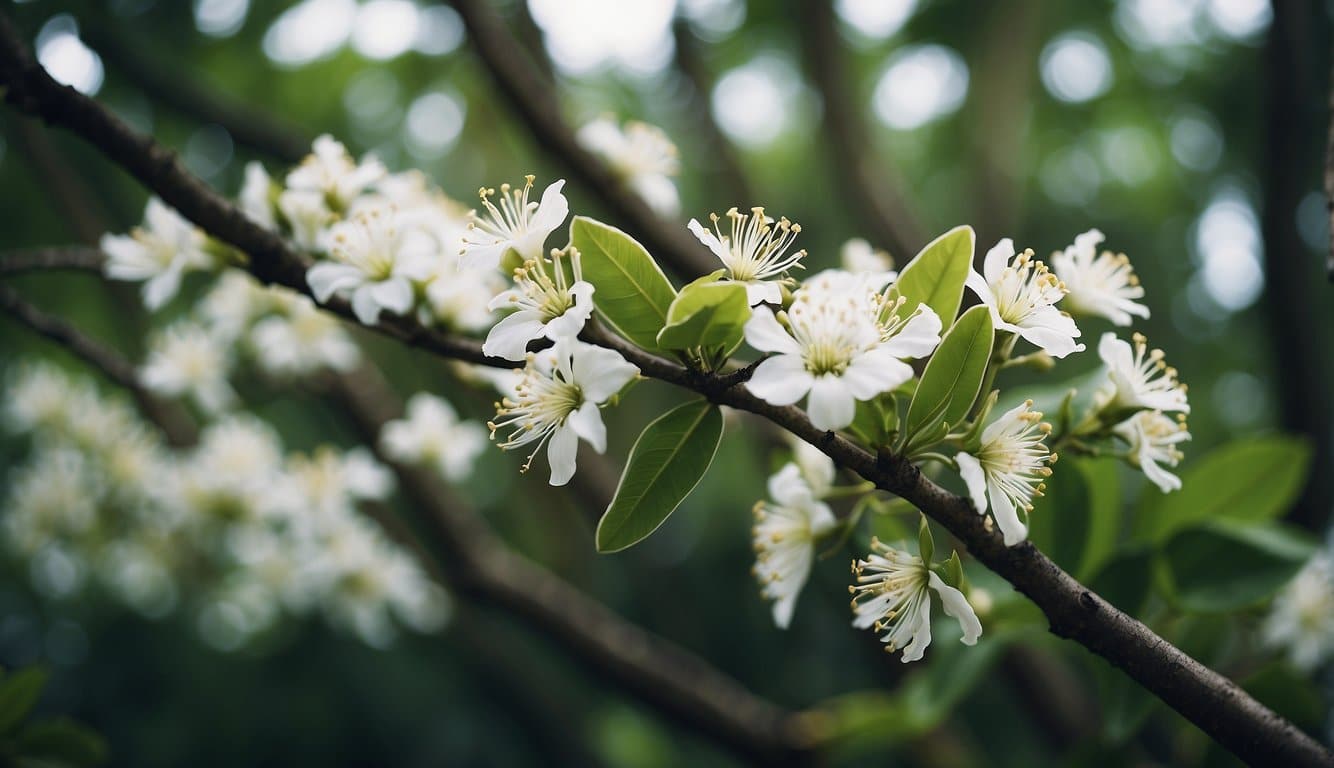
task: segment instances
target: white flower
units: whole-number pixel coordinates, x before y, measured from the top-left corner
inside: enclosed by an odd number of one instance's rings
[[[553,340],[576,338],[595,308],[592,299],[594,287],[583,279],[578,251],[570,247],[567,254],[554,250],[550,260],[543,258],[528,261],[515,271],[515,287],[499,294],[488,305],[489,310],[514,309],[491,329],[483,346],[485,354],[515,361],[524,360],[528,342],[541,338]],[[573,283],[568,280],[562,260],[569,257]]]
[[[761,362],[746,385],[750,391],[771,405],[793,405],[809,393],[808,413],[812,423],[821,430],[838,430],[853,422],[856,401],[867,401],[908,381],[915,374],[903,358],[919,358],[930,354],[940,341],[941,319],[923,303],[905,320],[889,312],[887,321],[880,320],[884,299],[862,280],[846,273],[823,275],[827,277],[797,291],[790,308],[783,314],[789,327],[785,328],[767,306],[757,307],[744,329],[746,341],[757,350],[777,353]]]
[[[506,282],[494,269],[465,268],[456,254],[452,259],[443,259],[437,263],[436,270],[426,286],[426,305],[423,309],[423,322],[437,321],[448,329],[457,331],[474,332],[492,327],[495,316],[489,305],[492,298],[505,289]]]
[[[1165,493],[1180,489],[1182,484],[1180,479],[1166,470],[1162,465],[1175,467],[1184,456],[1176,444],[1191,439],[1182,414],[1176,420],[1166,416],[1160,411],[1146,411],[1138,412],[1114,428],[1113,432],[1129,444],[1128,462],[1142,470],[1147,477]]]
[[[751,532],[757,559],[753,571],[761,586],[764,597],[775,601],[772,610],[775,624],[782,629],[789,626],[798,596],[809,575],[814,557],[814,542],[837,524],[829,507],[818,499],[814,491],[804,478],[797,464],[789,463],[768,480],[768,491],[772,502],[759,502],[754,509],[755,522]]]
[[[502,399],[495,421],[489,424],[493,439],[498,429],[508,428],[512,430],[499,447],[508,450],[535,443],[523,467],[526,472],[537,453],[546,444],[551,471],[550,485],[563,486],[575,473],[577,444],[581,437],[599,453],[605,452],[607,432],[598,408],[639,374],[639,369],[626,361],[615,351],[562,338],[554,347],[530,357],[524,375],[511,394]]]
[[[301,164],[286,176],[286,185],[289,190],[317,194],[338,208],[344,208],[370,186],[385,177],[387,171],[379,161],[369,156],[357,164],[343,145],[328,135],[322,135],[314,141],[313,152],[304,159]]]
[[[244,182],[238,197],[239,206],[243,213],[262,226],[272,229],[276,226],[273,195],[274,185],[271,178],[260,162],[252,161],[245,166]]]
[[[809,487],[816,498],[823,498],[832,489],[836,472],[836,465],[824,452],[802,439],[793,437],[790,441],[793,447],[793,455],[792,462],[799,468],[801,477]]]
[[[338,218],[328,207],[324,197],[320,192],[299,190],[284,190],[278,197],[277,207],[290,228],[292,240],[298,247],[310,251],[322,252],[328,249],[329,226]]]
[[[844,270],[858,274],[864,273],[873,276],[873,286],[882,289],[897,278],[897,272],[893,270],[894,262],[886,252],[874,249],[864,238],[854,238],[846,241],[840,250],[840,261]]]
[[[623,129],[610,119],[603,117],[592,121],[579,130],[577,139],[585,148],[598,155],[654,210],[666,216],[675,216],[680,210],[679,195],[671,178],[679,172],[677,149],[667,136],[657,127],[637,121],[627,122]]]
[[[307,280],[316,298],[323,303],[336,294],[350,294],[353,311],[359,320],[368,326],[377,323],[381,312],[387,310],[395,314],[404,314],[412,308],[415,298],[413,281],[423,281],[430,277],[433,259],[438,257],[433,240],[418,230],[401,231],[396,222],[396,210],[391,206],[378,206],[359,211],[352,219],[336,224],[331,231],[331,254],[334,260],[318,262],[308,270]]]
[[[290,303],[285,314],[266,317],[255,324],[250,333],[250,343],[262,369],[276,376],[306,375],[323,369],[348,372],[360,362],[360,349],[343,328],[337,319],[321,311],[303,295]]]
[[[152,311],[159,308],[177,294],[183,274],[188,271],[211,269],[215,264],[214,258],[205,251],[206,235],[155,197],[149,200],[145,211],[144,226],[135,228],[128,236],[107,234],[102,237],[99,248],[108,256],[103,272],[109,279],[129,281],[146,281],[142,291],[145,306]]]
[[[902,663],[920,660],[931,641],[930,590],[935,591],[941,602],[944,612],[958,621],[962,631],[961,641],[966,645],[975,645],[982,632],[982,627],[971,605],[959,590],[946,584],[921,558],[888,546],[873,538],[871,543],[873,551],[863,560],[854,561],[852,567],[857,583],[848,589],[853,595],[854,626],[861,629],[870,628],[876,632],[886,632],[881,639],[890,654],[902,649]]]
[[[234,268],[223,272],[197,306],[199,314],[212,334],[231,343],[239,338],[254,319],[269,311],[279,295],[292,295],[287,293],[279,294],[275,290],[263,287],[246,272]]]
[[[406,418],[390,421],[382,428],[380,443],[386,455],[400,462],[432,465],[447,481],[456,482],[465,479],[471,474],[477,456],[486,448],[486,433],[479,424],[460,420],[455,410],[446,400],[421,391],[410,398],[406,408]]]
[[[1313,556],[1297,575],[1275,598],[1271,610],[1262,627],[1262,635],[1267,645],[1274,648],[1285,648],[1293,665],[1306,672],[1311,672],[1334,655],[1334,569],[1329,552],[1322,550]]]
[[[528,175],[522,188],[515,188],[503,183],[500,188],[500,206],[491,201],[497,190],[484,188],[478,191],[487,216],[474,215],[465,235],[462,251],[467,266],[494,268],[500,266],[507,251],[516,251],[520,263],[542,258],[546,239],[565,219],[569,212],[568,203],[561,191],[565,182],[559,179],[544,190],[540,203],[529,202],[529,195],[536,177]]]
[[[800,268],[800,261],[806,254],[805,249],[788,253],[788,249],[801,230],[801,226],[783,217],[776,222],[765,215],[763,207],[751,208],[751,215],[741,214],[735,206],[726,213],[731,222],[730,235],[724,235],[719,227],[720,216],[710,213],[713,231],[707,230],[693,217],[687,225],[690,231],[719,258],[728,271],[728,278],[746,284],[749,302],[753,305],[764,303],[781,304],[781,286],[792,281],[785,275],[789,269]]]
[[[1098,229],[1091,229],[1075,238],[1074,243],[1052,256],[1053,271],[1068,290],[1063,303],[1072,313],[1105,317],[1120,326],[1129,326],[1133,321],[1131,315],[1146,318],[1150,317],[1149,309],[1133,300],[1144,297],[1144,289],[1140,285],[1127,256],[1106,251],[1098,254],[1097,247],[1106,238]]]
[[[1042,481],[1052,473],[1047,464],[1055,462],[1055,454],[1050,454],[1043,441],[1050,432],[1050,425],[1041,421],[1042,413],[1030,410],[1033,402],[1029,400],[1005,413],[984,429],[979,446],[974,451],[957,453],[956,459],[974,506],[980,514],[985,514],[989,505],[1002,532],[1007,547],[1023,542],[1027,535],[1027,528],[1017,511],[1031,512],[1033,496],[1042,494],[1045,487]]]
[[[52,364],[43,361],[23,363],[10,373],[4,404],[6,426],[16,432],[26,432],[38,429],[63,429],[68,422],[67,417],[75,388],[67,375]]]
[[[9,490],[5,504],[4,529],[10,545],[21,554],[32,555],[54,540],[67,542],[94,529],[98,516],[98,506],[105,488],[103,481],[82,454],[71,450],[56,449],[38,451],[28,465],[17,470],[7,479]]]
[[[965,283],[990,309],[995,329],[1016,334],[1057,358],[1062,358],[1073,352],[1081,351],[1086,347],[1073,341],[1081,335],[1073,320],[1054,306],[1064,295],[1066,289],[1042,262],[1032,260],[1032,250],[1026,250],[1016,257],[1012,240],[1006,237],[987,252],[982,274],[970,271]]]
[[[227,380],[231,362],[229,351],[223,343],[201,326],[187,322],[180,322],[168,327],[151,342],[148,360],[139,372],[143,385],[158,394],[169,397],[190,397],[207,412],[217,413],[231,406],[237,399]]]
[[[1109,332],[1100,337],[1098,352],[1107,368],[1108,384],[1096,394],[1096,405],[1099,410],[1115,413],[1144,409],[1186,413],[1190,412],[1187,396],[1187,386],[1178,381],[1176,369],[1168,366],[1160,349],[1148,349],[1146,337],[1137,333],[1132,336],[1134,346]]]

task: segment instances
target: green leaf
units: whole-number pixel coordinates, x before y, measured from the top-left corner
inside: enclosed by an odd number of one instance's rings
[[[919,549],[919,554],[924,563],[929,567],[934,556],[935,545],[930,526],[924,514],[920,519],[918,535]]]
[[[15,729],[27,716],[37,701],[47,681],[48,673],[40,667],[27,667],[11,674],[0,683],[0,733],[8,733]]]
[[[1170,494],[1148,493],[1138,512],[1135,530],[1135,539],[1157,543],[1165,541],[1174,533],[1202,521],[1222,519],[1253,521],[1270,520],[1282,514],[1301,492],[1310,462],[1310,446],[1302,439],[1277,435],[1229,443],[1211,453],[1182,473],[1182,489]]]
[[[967,310],[945,335],[926,367],[908,409],[905,424],[905,433],[912,436],[945,422],[954,425],[963,419],[976,398],[991,355],[994,338],[994,331],[989,309],[980,305]]]
[[[744,326],[751,314],[745,284],[731,281],[719,282],[697,282],[684,287],[669,306],[666,326],[657,334],[656,343],[662,349],[681,350],[699,347],[732,347],[742,338]]]
[[[571,243],[580,253],[583,278],[595,287],[594,303],[603,316],[617,331],[636,344],[647,349],[657,349],[657,334],[667,323],[668,311],[676,296],[676,292],[660,268],[645,248],[621,230],[583,216],[575,216],[571,225]]]
[[[1048,481],[1045,496],[1033,499],[1034,508],[1029,515],[1031,541],[1059,565],[1080,580],[1084,580],[1097,571],[1111,556],[1115,548],[1120,525],[1119,491],[1115,462],[1109,459],[1096,461],[1080,460],[1062,461],[1055,466],[1055,472]]]
[[[15,747],[18,754],[25,758],[45,761],[49,763],[77,768],[96,765],[105,761],[107,757],[106,744],[100,736],[87,727],[65,719],[35,723],[23,730],[15,740]]]
[[[598,551],[604,553],[621,551],[644,539],[660,526],[698,483],[712,461],[722,435],[722,415],[717,406],[702,400],[684,404],[668,412],[647,426],[633,447],[614,498],[598,524],[595,537]]]
[[[889,297],[891,301],[901,295],[906,298],[904,309],[910,313],[920,303],[928,304],[940,317],[946,326],[958,315],[965,279],[972,266],[975,244],[975,233],[970,226],[965,225],[951,229],[926,245],[918,255],[907,264],[891,288]]]
[[[1274,523],[1250,524],[1227,520],[1217,520],[1200,527],[1179,532],[1169,540],[1159,555],[1169,597],[1184,610],[1199,612],[1226,612],[1250,606],[1271,596],[1290,580],[1315,551],[1315,544],[1294,529]]]

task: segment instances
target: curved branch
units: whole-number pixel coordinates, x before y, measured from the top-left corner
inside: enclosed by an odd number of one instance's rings
[[[106,257],[98,248],[84,246],[64,246],[27,249],[7,252],[0,254],[0,277],[10,277],[34,271],[62,271],[99,272]]]
[[[848,95],[855,92],[844,62],[831,0],[803,0],[798,16],[808,71],[823,101],[824,130],[830,139],[825,142],[832,156],[832,164],[844,177],[841,181],[851,188],[848,197],[861,225],[876,244],[885,248],[901,263],[912,257],[926,241],[914,216],[900,190],[904,187],[892,165],[882,157],[877,157],[860,112]]]
[[[704,134],[709,150],[708,155],[715,160],[716,167],[703,169],[721,178],[725,184],[725,191],[732,197],[730,203],[745,211],[758,203],[734,146],[724,133],[714,117],[710,104],[714,81],[703,59],[699,38],[691,31],[689,20],[679,16],[673,24],[675,55],[675,66],[689,83],[692,92],[689,100],[694,122]]]
[[[822,450],[842,466],[909,501],[952,532],[978,560],[1009,581],[1044,611],[1053,634],[1072,639],[1113,663],[1232,752],[1253,763],[1279,763],[1296,766],[1325,766],[1334,762],[1334,754],[1222,676],[1199,663],[1071,577],[1028,542],[1009,548],[973,509],[971,502],[936,485],[906,458],[883,453],[878,456],[834,433],[817,430],[799,408],[770,406],[733,381],[685,369],[593,327],[588,332],[590,341],[617,350],[648,376],[701,393],[715,402],[760,415]],[[22,47],[6,17],[0,14],[0,81],[9,86],[6,96],[11,103],[72,129],[131,171],[182,213],[210,232],[250,254],[249,269],[261,278],[304,291],[304,262],[278,236],[259,227],[185,171],[167,151],[127,128],[92,100],[54,83]],[[546,589],[561,590],[565,585],[523,582],[498,590],[495,598],[566,624],[570,636],[561,639],[601,645],[606,638],[575,637],[574,632],[606,614],[567,616],[543,599]],[[476,341],[460,340],[420,326],[408,317],[375,329],[448,357],[494,365],[513,364],[484,357]],[[491,571],[500,584],[509,569],[526,567],[511,556],[485,559],[473,565],[477,572]],[[413,479],[423,500],[440,490],[432,475]],[[618,663],[631,664],[642,645],[639,637],[617,652]],[[475,524],[441,528],[449,536],[464,536]],[[347,316],[347,305],[335,303],[329,308]]]
[[[553,89],[545,83],[495,11],[484,0],[449,0],[465,22],[471,43],[510,106],[528,127],[539,144],[564,165],[573,177],[595,194],[608,212],[672,270],[684,275],[708,274],[717,267],[716,261],[688,232],[684,227],[661,218],[617,177],[607,165],[580,145],[563,117]]]
[[[456,590],[499,605],[563,645],[592,672],[634,693],[676,722],[710,736],[752,761],[770,765],[797,765],[809,762],[814,744],[799,715],[791,714],[756,696],[694,655],[627,622],[559,578],[506,547],[431,470],[401,464],[381,454],[377,456],[397,473],[402,490],[421,514]],[[388,420],[400,417],[402,405],[373,370],[365,369],[331,379],[332,388],[368,445],[377,446],[380,427]]]
[[[16,321],[34,332],[59,344],[97,370],[111,382],[129,391],[141,414],[160,428],[168,443],[176,447],[187,447],[197,442],[198,430],[191,416],[177,404],[160,398],[141,385],[134,366],[117,354],[64,321],[42,311],[22,298],[8,286],[0,285],[0,309]]]

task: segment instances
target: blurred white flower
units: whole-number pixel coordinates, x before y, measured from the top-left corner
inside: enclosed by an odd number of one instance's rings
[[[273,230],[276,226],[274,202],[275,186],[271,178],[260,162],[252,161],[246,165],[243,185],[238,196],[239,207],[247,216],[260,225]]]
[[[3,404],[6,426],[14,432],[28,432],[37,429],[63,429],[68,422],[66,416],[74,391],[74,387],[68,376],[54,365],[44,362],[25,362],[11,370]]]
[[[801,260],[806,254],[806,250],[788,251],[802,227],[783,217],[776,221],[766,216],[762,207],[753,207],[749,215],[740,213],[734,206],[725,214],[731,223],[730,234],[725,235],[719,227],[721,216],[710,214],[713,231],[708,230],[695,219],[690,220],[687,227],[725,266],[728,278],[746,284],[748,299],[751,305],[763,303],[780,304],[782,300],[781,286],[793,282],[787,275],[788,270],[801,268]]]
[[[885,251],[875,249],[863,238],[853,238],[845,242],[840,250],[840,261],[843,269],[854,274],[866,274],[871,276],[873,286],[882,289],[897,278],[893,260]]]
[[[170,326],[151,339],[148,359],[140,371],[140,379],[145,387],[160,395],[168,397],[189,397],[201,408],[210,413],[218,413],[232,406],[237,398],[227,379],[231,364],[230,351],[221,341],[197,324],[181,321]]]
[[[1129,326],[1133,323],[1132,315],[1148,318],[1150,314],[1148,308],[1134,300],[1144,297],[1144,291],[1126,255],[1104,251],[1099,254],[1097,248],[1105,239],[1103,233],[1095,228],[1075,237],[1074,243],[1051,257],[1055,274],[1067,289],[1063,304],[1074,314],[1101,316],[1120,326]]]
[[[426,304],[421,313],[424,324],[433,320],[452,331],[475,332],[492,327],[496,315],[490,307],[491,299],[506,288],[506,283],[496,270],[464,267],[457,255],[449,258],[446,251],[446,258],[437,262],[435,272],[429,279],[426,289]]]
[[[1189,413],[1190,409],[1187,399],[1187,386],[1177,380],[1177,370],[1165,364],[1162,349],[1148,349],[1146,337],[1138,333],[1132,335],[1133,345],[1108,332],[1101,337],[1098,352],[1107,369],[1108,382],[1095,396],[1096,408],[1114,414],[1145,409],[1173,412]]]
[[[383,310],[402,315],[410,311],[415,300],[414,281],[424,281],[431,276],[433,259],[440,258],[432,240],[418,230],[403,231],[396,224],[396,208],[386,205],[359,210],[352,219],[335,225],[330,232],[330,250],[333,261],[322,261],[310,266],[306,279],[318,301],[326,302],[335,294],[350,295],[353,311],[362,323],[374,326]]]
[[[98,507],[106,485],[83,455],[72,450],[50,449],[39,451],[26,466],[13,471],[9,481],[3,524],[7,542],[16,551],[29,557],[51,542],[74,539],[92,532],[98,518]]]
[[[312,154],[308,155],[301,164],[286,176],[287,190],[317,194],[338,210],[345,209],[359,195],[386,176],[387,170],[379,161],[370,156],[364,157],[360,163],[356,162],[343,145],[328,135],[322,135],[314,141]]]
[[[1055,455],[1050,453],[1043,441],[1052,427],[1041,420],[1042,413],[1031,410],[1032,401],[1028,400],[999,417],[982,431],[979,445],[970,451],[957,454],[956,460],[974,506],[980,515],[990,508],[1003,534],[1006,546],[1014,546],[1027,538],[1027,526],[1020,518],[1018,511],[1031,512],[1033,496],[1041,495],[1045,487],[1042,481],[1051,475],[1051,470],[1047,465],[1055,461]]]
[[[1272,648],[1285,650],[1291,663],[1304,672],[1311,672],[1334,656],[1334,568],[1328,550],[1322,550],[1314,555],[1298,574],[1275,598],[1271,610],[1262,627],[1262,636],[1266,644]]]
[[[600,117],[582,127],[576,136],[580,144],[603,159],[617,176],[622,179],[655,211],[666,216],[676,216],[680,209],[679,195],[672,179],[680,170],[676,147],[661,129],[643,122],[629,121],[622,127],[610,118]]]
[[[149,199],[144,216],[144,225],[133,229],[128,236],[107,234],[101,238],[100,248],[107,256],[103,273],[110,279],[145,283],[142,290],[145,306],[150,310],[157,310],[177,294],[183,274],[190,271],[211,269],[216,266],[216,259],[205,251],[206,239],[204,233],[155,197]]]
[[[489,424],[493,438],[498,430],[510,428],[510,435],[498,445],[505,451],[534,444],[522,469],[527,471],[537,453],[546,445],[551,470],[550,485],[565,485],[575,472],[578,440],[582,438],[599,453],[605,452],[607,432],[598,408],[639,374],[639,369],[625,360],[615,351],[562,338],[554,347],[530,356],[522,379],[500,404],[495,421]]]
[[[360,350],[336,318],[321,311],[307,297],[301,296],[290,302],[285,313],[269,316],[256,323],[250,333],[250,342],[260,366],[265,372],[278,376],[295,376],[306,375],[322,370],[349,371],[360,362]]]
[[[288,225],[293,242],[299,247],[308,251],[321,252],[327,251],[329,247],[328,238],[330,225],[337,220],[336,214],[329,209],[322,194],[314,191],[284,190],[278,197],[277,208]]]
[[[514,361],[524,360],[529,341],[543,338],[553,340],[576,338],[593,312],[593,286],[582,279],[580,256],[577,250],[570,248],[567,252],[553,251],[551,259],[541,258],[528,261],[514,272],[515,285],[495,297],[487,306],[492,311],[513,310],[491,329],[483,346],[484,354]],[[571,279],[566,276],[564,260],[569,259]]]
[[[1114,428],[1113,432],[1129,444],[1128,460],[1132,465],[1140,468],[1148,478],[1165,493],[1180,489],[1182,484],[1180,479],[1166,470],[1163,466],[1176,467],[1184,455],[1176,445],[1192,438],[1186,427],[1185,416],[1179,414],[1177,420],[1166,416],[1160,411],[1144,411],[1138,412]]]
[[[982,627],[971,605],[959,590],[947,584],[919,557],[888,546],[872,538],[872,552],[863,560],[854,561],[852,567],[857,583],[850,588],[855,627],[886,633],[881,638],[890,654],[902,650],[901,662],[907,663],[921,659],[931,640],[930,591],[934,591],[941,601],[944,612],[958,621],[962,632],[961,641],[966,645],[975,645],[982,632]]]
[[[388,421],[381,430],[380,443],[386,455],[397,461],[431,466],[450,482],[465,480],[471,473],[476,459],[486,447],[486,434],[480,424],[460,420],[453,406],[443,399],[420,391],[407,401],[406,418]]]
[[[1033,261],[1031,249],[1016,256],[1012,240],[1005,237],[986,254],[982,274],[970,271],[965,283],[990,310],[995,329],[1016,334],[1058,359],[1086,348],[1073,340],[1082,335],[1070,316],[1054,307],[1065,293],[1065,288],[1041,261]]]
[[[941,319],[923,303],[905,320],[890,311],[882,322],[883,297],[862,277],[831,271],[819,275],[795,293],[790,309],[780,314],[787,327],[765,306],[757,307],[745,327],[745,339],[756,350],[775,353],[759,364],[746,386],[752,393],[769,403],[782,406],[796,403],[809,393],[808,414],[813,425],[822,430],[837,430],[852,424],[856,401],[867,401],[906,382],[914,375],[912,368],[901,359],[928,356],[940,341]]]
[[[780,629],[789,627],[799,593],[808,578],[814,557],[816,540],[834,528],[836,521],[831,511],[803,476],[801,468],[796,463],[788,463],[767,481],[770,502],[761,502],[755,505],[752,539],[757,556],[753,571],[761,586],[763,597],[775,601],[772,610],[774,622]]]
[[[263,287],[246,272],[234,268],[222,273],[197,306],[196,311],[212,335],[228,343],[238,340],[254,319],[266,313],[283,300],[278,298],[291,296],[290,292],[279,293],[273,289]]]
[[[564,180],[558,180],[545,188],[540,202],[530,202],[529,195],[536,177],[529,175],[520,189],[507,184],[501,184],[499,207],[491,201],[497,190],[485,188],[478,190],[486,215],[474,215],[463,240],[462,254],[465,266],[494,269],[501,266],[506,253],[512,249],[517,255],[519,263],[540,259],[544,255],[545,242],[549,235],[562,224],[569,212],[568,202],[562,193]]]

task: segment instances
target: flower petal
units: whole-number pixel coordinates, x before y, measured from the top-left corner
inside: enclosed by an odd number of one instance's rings
[[[846,382],[842,378],[827,374],[814,379],[811,389],[807,409],[809,418],[815,427],[822,430],[834,430],[841,429],[852,423],[855,415],[855,400]]]
[[[575,472],[576,468],[578,438],[573,428],[568,423],[555,430],[547,445],[548,460],[551,470],[549,484],[553,486],[562,486],[569,482]]]
[[[947,584],[934,572],[928,571],[928,584],[940,597],[944,612],[948,615],[958,620],[963,633],[962,642],[966,645],[975,645],[982,632],[982,627],[973,608],[964,595],[957,589]]]
[[[639,374],[639,369],[613,350],[586,344],[578,344],[572,356],[572,367],[571,374],[575,383],[580,387],[586,400],[600,404],[617,393]]]
[[[567,424],[574,431],[576,435],[589,443],[598,454],[604,453],[606,448],[606,429],[597,405],[591,401],[585,403],[567,417]]]
[[[771,404],[781,406],[790,405],[799,401],[810,391],[815,379],[807,370],[799,355],[785,354],[768,358],[760,363],[746,384],[747,389],[754,395]]]
[[[506,316],[491,329],[483,345],[483,353],[489,356],[498,357],[514,361],[524,360],[528,343],[542,336],[544,330],[540,318],[540,313],[535,310],[523,310]]]
[[[750,346],[762,352],[772,352],[788,355],[800,355],[801,348],[797,341],[782,326],[768,307],[761,306],[756,308],[744,327],[745,339]]]
[[[956,458],[961,476],[965,483],[974,506],[979,514],[985,514],[988,507],[987,503],[985,474],[978,460],[968,453],[958,453]]]

